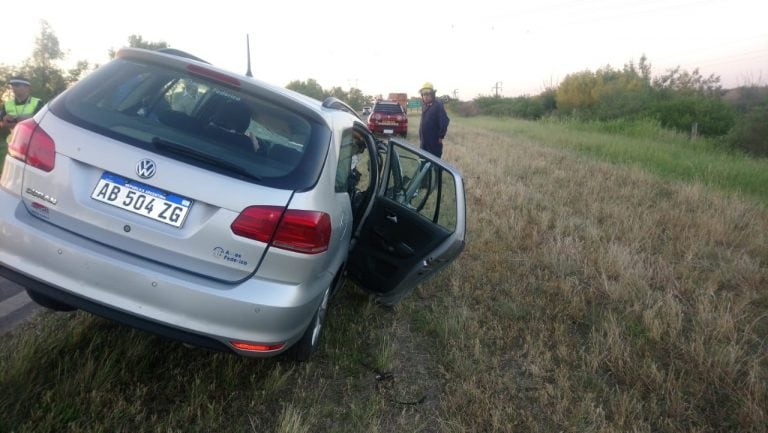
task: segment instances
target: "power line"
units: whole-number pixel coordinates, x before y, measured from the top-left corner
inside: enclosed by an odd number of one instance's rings
[[[768,55],[768,49],[763,49],[761,50],[748,51],[729,56],[711,60],[696,64],[691,63],[684,66],[688,67],[709,67],[726,65],[740,63],[747,61],[760,59]]]
[[[530,7],[516,8],[481,15],[480,17],[498,25],[501,25],[510,19],[515,18],[526,20],[531,16],[535,16],[544,13],[551,15],[553,12],[571,18],[568,22],[573,24],[582,23],[586,20],[592,22],[596,19],[622,18],[627,17],[637,18],[637,14],[650,14],[657,15],[676,10],[682,10],[720,3],[722,0],[687,0],[672,2],[665,0],[655,0],[635,1],[621,4],[621,9],[617,11],[614,7],[616,3],[609,0],[565,0],[561,2],[546,4],[538,4]]]

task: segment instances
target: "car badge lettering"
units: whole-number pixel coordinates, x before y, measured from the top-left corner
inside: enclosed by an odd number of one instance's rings
[[[143,179],[148,179],[154,176],[156,172],[156,165],[154,161],[146,158],[139,161],[136,166],[136,172],[139,177]]]
[[[228,262],[244,266],[248,265],[247,259],[243,257],[241,253],[228,250],[221,247],[215,247],[213,250],[213,256],[218,259]]]
[[[32,196],[50,203],[54,205],[56,205],[58,200],[54,197],[44,193],[40,191],[33,188],[28,188],[26,189],[26,193]]]

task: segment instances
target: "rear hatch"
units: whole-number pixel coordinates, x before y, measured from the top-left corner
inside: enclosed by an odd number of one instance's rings
[[[126,253],[219,280],[236,282],[255,272],[271,238],[263,221],[278,217],[288,205],[295,190],[306,190],[317,181],[328,146],[330,134],[324,124],[284,98],[194,61],[158,54],[129,52],[95,72],[52,103],[50,111],[40,118],[39,130],[49,137],[56,156],[51,171],[27,167],[23,181],[24,201],[31,213],[58,227]]]
[[[375,106],[370,118],[374,124],[384,127],[396,127],[407,123],[407,115],[402,110],[401,106],[396,103],[380,103]]]

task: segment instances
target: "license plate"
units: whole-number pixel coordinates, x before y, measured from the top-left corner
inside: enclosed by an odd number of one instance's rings
[[[92,199],[115,206],[122,209],[178,228],[182,226],[192,204],[191,200],[161,190],[111,173],[103,173],[91,195]]]
[[[383,132],[385,134],[393,134],[394,132],[394,130],[392,129],[384,129]]]

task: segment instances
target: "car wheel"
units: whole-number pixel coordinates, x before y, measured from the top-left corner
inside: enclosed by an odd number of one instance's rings
[[[33,291],[27,289],[27,293],[30,298],[39,305],[52,310],[66,312],[73,311],[77,309],[77,308],[71,306],[49,297],[40,293]]]
[[[290,357],[296,361],[303,362],[308,360],[313,353],[317,351],[322,330],[324,325],[328,304],[331,296],[332,286],[329,286],[324,292],[322,300],[302,338],[290,349]]]

